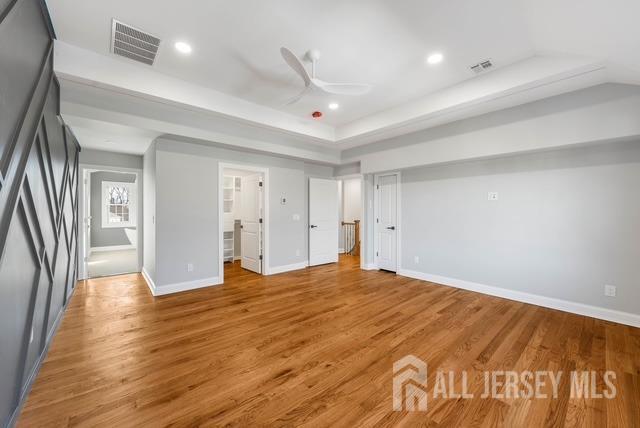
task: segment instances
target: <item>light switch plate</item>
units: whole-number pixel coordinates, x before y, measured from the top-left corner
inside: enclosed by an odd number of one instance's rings
[[[617,291],[616,286],[610,285],[605,285],[604,288],[604,292],[605,296],[612,297],[616,297],[616,295]]]
[[[488,200],[491,201],[497,201],[498,199],[498,192],[489,192],[488,195]]]

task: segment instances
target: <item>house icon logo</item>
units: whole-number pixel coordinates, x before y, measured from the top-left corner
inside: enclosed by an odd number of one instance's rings
[[[427,411],[427,364],[420,359],[412,355],[408,355],[393,363],[393,411],[400,411],[405,410],[410,411]]]

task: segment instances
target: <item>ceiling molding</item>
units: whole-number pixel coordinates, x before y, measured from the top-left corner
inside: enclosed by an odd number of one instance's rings
[[[56,40],[54,52],[55,56],[54,69],[59,78],[157,102],[206,113],[249,124],[309,138],[316,142],[335,142],[335,131],[333,127],[311,119],[305,119],[263,106],[207,88],[174,78],[136,64],[131,64],[114,57],[102,55]]]

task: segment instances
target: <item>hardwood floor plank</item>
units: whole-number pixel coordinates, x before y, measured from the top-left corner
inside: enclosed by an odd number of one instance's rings
[[[114,426],[428,426],[639,426],[640,329],[611,323],[380,272],[359,270],[357,258],[342,256],[340,263],[271,276],[260,276],[242,269],[236,264],[225,265],[225,285],[154,298],[140,275],[124,275],[80,282],[20,417],[19,427]],[[523,398],[512,396],[480,398],[485,389],[485,371],[563,371],[558,399]],[[411,353],[427,363],[428,409],[424,412],[392,411],[393,363]],[[604,388],[603,373],[613,369],[618,375],[618,396],[611,400],[571,397],[570,370],[598,372],[598,390]],[[459,393],[465,386],[474,399],[434,397],[434,385],[439,371],[456,373],[448,387]],[[502,385],[495,390],[505,395],[508,386]],[[550,383],[543,390],[551,395]]]

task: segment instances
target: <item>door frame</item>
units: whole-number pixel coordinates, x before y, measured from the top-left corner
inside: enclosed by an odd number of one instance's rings
[[[269,179],[269,168],[247,164],[237,163],[229,163],[220,161],[218,164],[218,232],[219,272],[220,283],[224,283],[224,203],[223,199],[224,173],[225,168],[244,170],[263,174],[263,207],[264,211],[263,222],[262,252],[263,256],[262,275],[270,275],[269,254]]]
[[[360,268],[364,270],[365,268],[365,260],[366,258],[364,253],[367,247],[368,237],[366,232],[368,225],[366,206],[366,188],[365,175],[358,173],[356,174],[351,174],[336,176],[335,179],[341,181],[342,185],[341,192],[341,203],[344,204],[344,189],[343,185],[344,180],[353,179],[359,179],[361,186],[360,202],[361,206],[361,229],[360,236],[361,241],[360,260]],[[340,215],[344,215],[343,211],[344,207],[340,206]],[[340,234],[340,227],[339,232]]]
[[[137,272],[141,272],[143,264],[143,219],[143,173],[142,169],[92,164],[86,164],[80,163],[79,166],[80,191],[78,193],[77,214],[79,218],[78,237],[81,247],[78,253],[78,258],[77,262],[79,267],[78,276],[78,280],[84,280],[88,279],[88,260],[90,248],[90,244],[87,240],[86,227],[85,219],[89,214],[90,207],[87,206],[90,201],[90,176],[84,177],[92,172],[104,172],[127,173],[136,175],[136,218],[137,243],[136,247],[137,263]]]
[[[374,268],[379,270],[378,259],[379,246],[377,228],[377,220],[379,217],[379,201],[380,199],[378,186],[380,177],[395,175],[396,177],[396,273],[401,270],[401,243],[402,239],[401,214],[401,171],[391,171],[393,172],[379,173],[374,175],[374,199],[373,203],[374,207],[373,226],[373,248]]]

